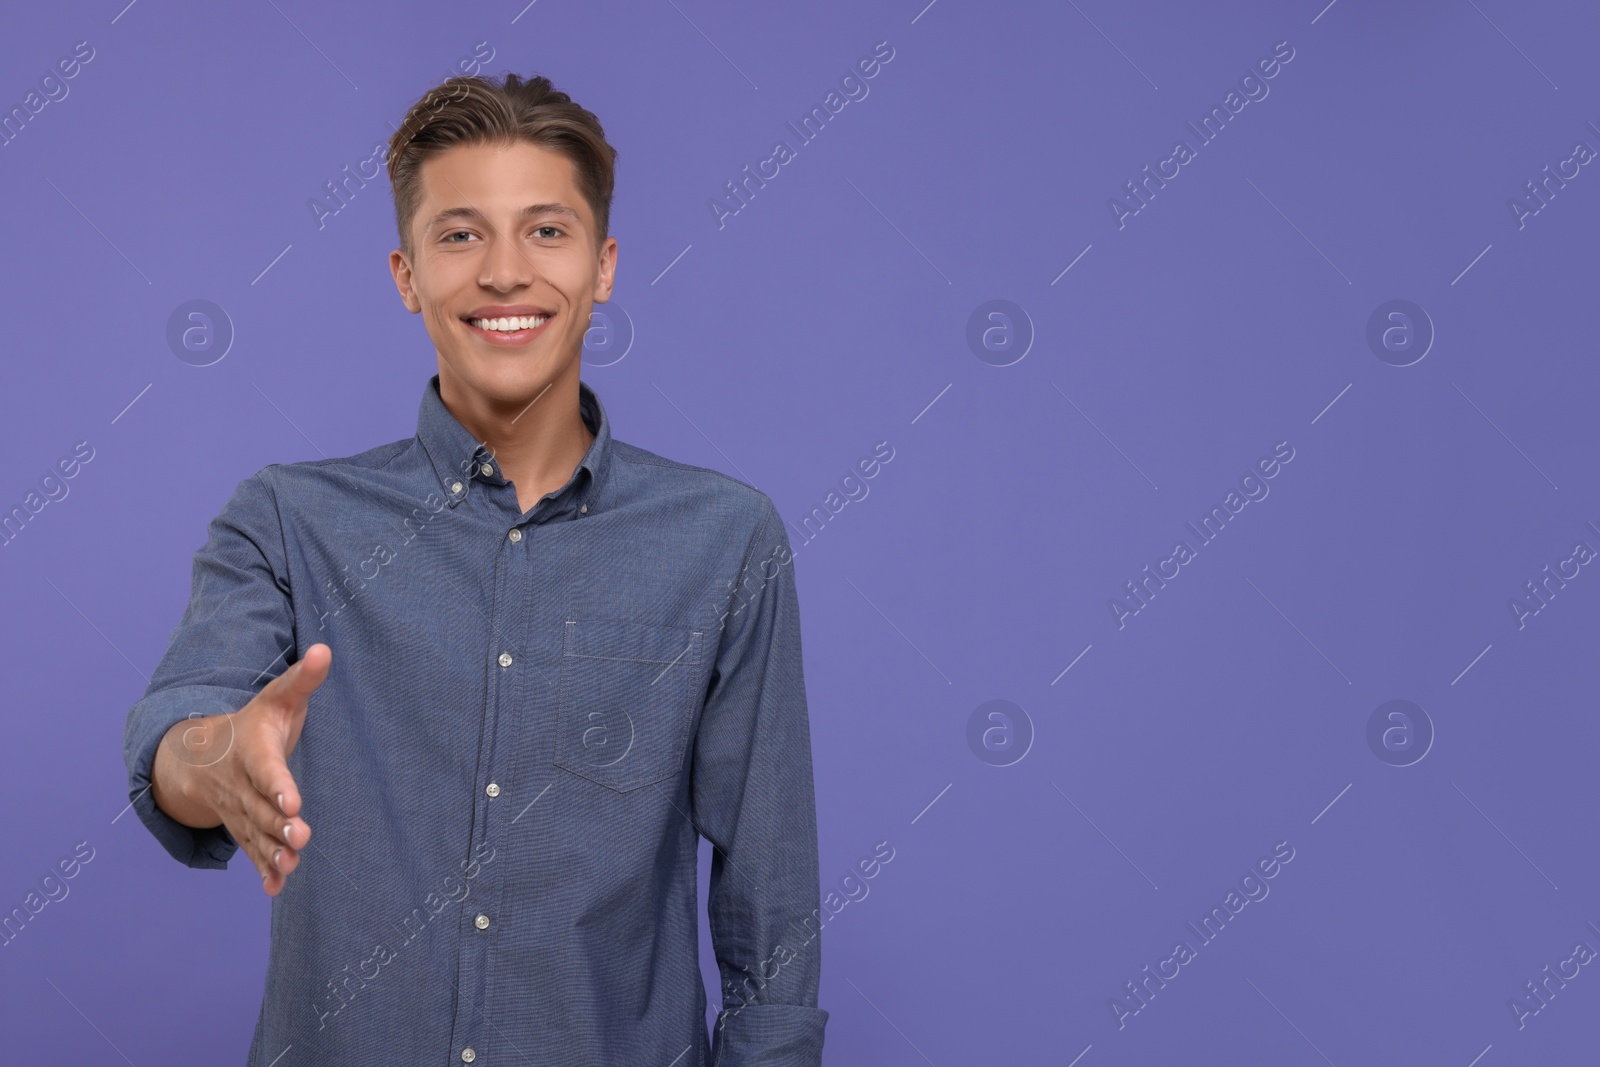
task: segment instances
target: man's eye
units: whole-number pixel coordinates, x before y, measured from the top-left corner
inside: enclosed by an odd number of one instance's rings
[[[545,231],[549,231],[551,237],[559,236],[564,232],[555,226],[546,225],[536,229],[536,234],[544,235]]]
[[[455,231],[445,235],[444,240],[448,243],[463,243],[452,240],[455,237],[464,235],[468,236],[472,236],[469,231]]]

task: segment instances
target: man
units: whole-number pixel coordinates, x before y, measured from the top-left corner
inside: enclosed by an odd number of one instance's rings
[[[764,493],[723,474],[666,459],[615,439],[600,400],[578,374],[593,303],[610,299],[618,242],[607,233],[615,154],[594,116],[540,78],[451,78],[412,106],[387,155],[401,243],[389,261],[402,302],[425,321],[439,369],[424,389],[416,435],[348,458],[270,465],[239,484],[195,558],[191,599],[143,698],[130,710],[124,744],[135,810],[172,856],[193,867],[222,867],[242,847],[273,897],[269,970],[249,1062],[254,1066],[444,1064],[817,1066],[828,1013],[816,1007],[820,954],[815,810],[795,585],[785,525]],[[709,1040],[696,937],[697,834],[714,845],[707,909],[724,1000]]]

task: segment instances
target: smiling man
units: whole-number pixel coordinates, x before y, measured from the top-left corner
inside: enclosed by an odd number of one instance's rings
[[[815,808],[795,583],[786,528],[769,498],[746,483],[620,442],[579,368],[593,304],[610,299],[618,253],[608,226],[615,154],[594,116],[541,78],[451,78],[415,103],[391,142],[388,160],[401,244],[389,261],[402,302],[423,319],[439,368],[423,389],[416,435],[346,458],[270,465],[239,483],[195,558],[190,602],[144,695],[129,712],[124,745],[134,810],[170,854],[192,867],[222,868],[242,848],[273,898],[269,963],[251,1067],[416,1063],[816,1067],[823,1043]],[[697,852],[700,835],[713,845],[707,909],[723,999],[710,1035],[698,958]]]

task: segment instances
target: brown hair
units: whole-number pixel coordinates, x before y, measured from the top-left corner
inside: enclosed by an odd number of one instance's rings
[[[595,222],[597,249],[608,236],[610,206],[613,193],[616,150],[607,142],[599,120],[541,75],[525,80],[509,72],[499,81],[476,76],[451,76],[428,92],[412,106],[389,142],[387,161],[402,252],[411,255],[409,227],[422,196],[420,166],[427,158],[461,144],[528,142],[557,151],[572,161],[578,188],[587,201]]]

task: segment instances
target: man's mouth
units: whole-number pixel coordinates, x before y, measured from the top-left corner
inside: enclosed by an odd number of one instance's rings
[[[551,312],[542,314],[481,317],[468,317],[463,320],[472,332],[486,343],[498,346],[519,346],[531,343],[542,335],[544,329],[553,317]]]
[[[536,328],[544,324],[550,316],[515,316],[496,318],[478,318],[468,319],[469,324],[481,330],[504,333]]]

